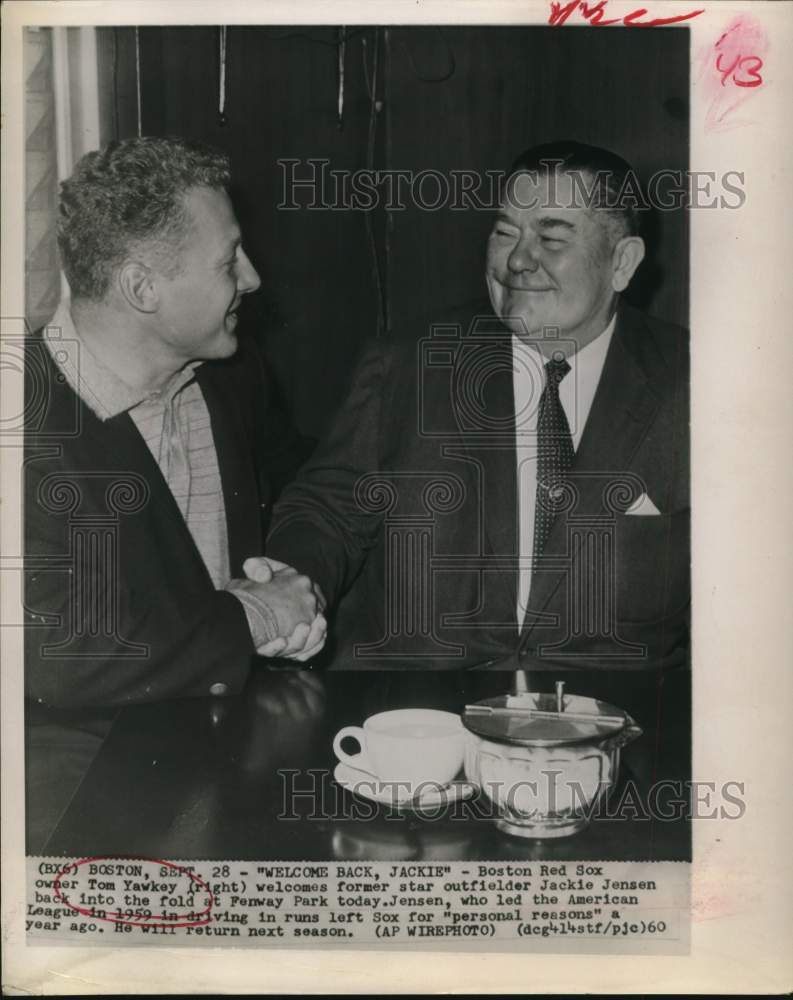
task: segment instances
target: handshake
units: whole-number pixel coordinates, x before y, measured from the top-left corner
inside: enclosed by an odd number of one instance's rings
[[[234,581],[234,591],[243,591],[257,606],[266,608],[269,618],[274,619],[277,626],[277,637],[257,646],[256,653],[269,657],[283,657],[301,661],[307,660],[323,648],[328,624],[323,614],[327,604],[320,587],[288,565],[262,556],[248,558],[242,566],[247,579]]]

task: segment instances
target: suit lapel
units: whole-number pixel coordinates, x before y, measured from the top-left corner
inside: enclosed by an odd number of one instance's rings
[[[628,469],[637,449],[647,432],[659,405],[653,387],[656,360],[652,348],[651,335],[642,322],[640,316],[631,311],[620,312],[591,410],[573,465],[573,470],[615,472]]]
[[[514,620],[517,597],[517,575],[518,527],[512,347],[510,336],[500,327],[497,332],[487,332],[493,339],[492,346],[485,341],[483,354],[488,360],[478,367],[479,383],[462,385],[460,394],[454,397],[454,415],[466,452],[480,471],[478,502],[484,552],[488,555],[504,557],[502,569],[494,575],[502,589],[502,597]],[[477,350],[483,339],[479,336],[470,349]],[[475,408],[476,414],[472,427],[471,411]]]
[[[628,307],[620,307],[615,332],[608,350],[600,380],[570,474],[578,493],[575,511],[588,513],[601,511],[603,490],[608,476],[629,471],[635,454],[651,425],[659,405],[653,386],[661,360],[655,352],[652,336],[639,313]],[[530,599],[531,611],[538,612],[544,609],[566,575],[565,569],[552,572],[538,572],[533,584]],[[575,560],[577,552],[566,553],[567,517],[563,514],[554,524],[545,547],[545,554]]]

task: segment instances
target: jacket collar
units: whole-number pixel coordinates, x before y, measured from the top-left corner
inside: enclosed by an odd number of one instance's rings
[[[610,474],[629,472],[638,448],[649,430],[660,404],[656,385],[666,372],[665,364],[643,315],[631,307],[620,304],[616,327],[606,358],[601,378],[583,435],[570,472],[577,494],[575,508],[577,512],[602,511],[605,480]],[[538,572],[533,584],[530,601],[532,612],[541,612],[565,577],[565,570]],[[563,514],[556,520],[546,543],[545,554],[561,556],[566,563],[576,558],[577,552],[566,553],[567,515]]]

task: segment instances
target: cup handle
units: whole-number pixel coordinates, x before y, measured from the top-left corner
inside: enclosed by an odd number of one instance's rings
[[[342,762],[357,770],[363,771],[375,777],[365,749],[365,734],[363,728],[356,726],[348,726],[341,729],[335,736],[333,742],[333,750],[338,759]],[[361,748],[360,752],[354,756],[347,753],[341,748],[341,741],[347,737],[351,737],[358,741]]]

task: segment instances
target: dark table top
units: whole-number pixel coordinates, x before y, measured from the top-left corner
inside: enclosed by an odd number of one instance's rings
[[[167,859],[267,860],[402,859],[465,860],[535,859],[566,860],[689,860],[691,827],[687,819],[646,819],[642,802],[654,781],[688,782],[691,750],[690,675],[686,670],[664,674],[615,671],[565,673],[567,692],[596,697],[628,711],[644,730],[644,735],[624,750],[621,775],[610,801],[625,801],[626,817],[594,819],[586,830],[564,840],[531,841],[498,832],[482,797],[424,816],[363,804],[333,781],[332,737],[343,725],[358,724],[374,712],[401,707],[431,707],[460,712],[466,703],[512,690],[514,675],[502,672],[366,672],[317,674],[309,671],[259,670],[239,697],[153,703],[121,709],[109,716],[92,761],[64,809],[52,820],[47,837],[27,847],[30,853],[61,856],[139,855]],[[61,758],[62,739],[48,748],[45,737],[36,750],[53,783]],[[532,678],[532,690],[553,690],[553,676]],[[78,712],[69,723],[78,731],[82,721]],[[290,788],[303,794],[289,799]]]

